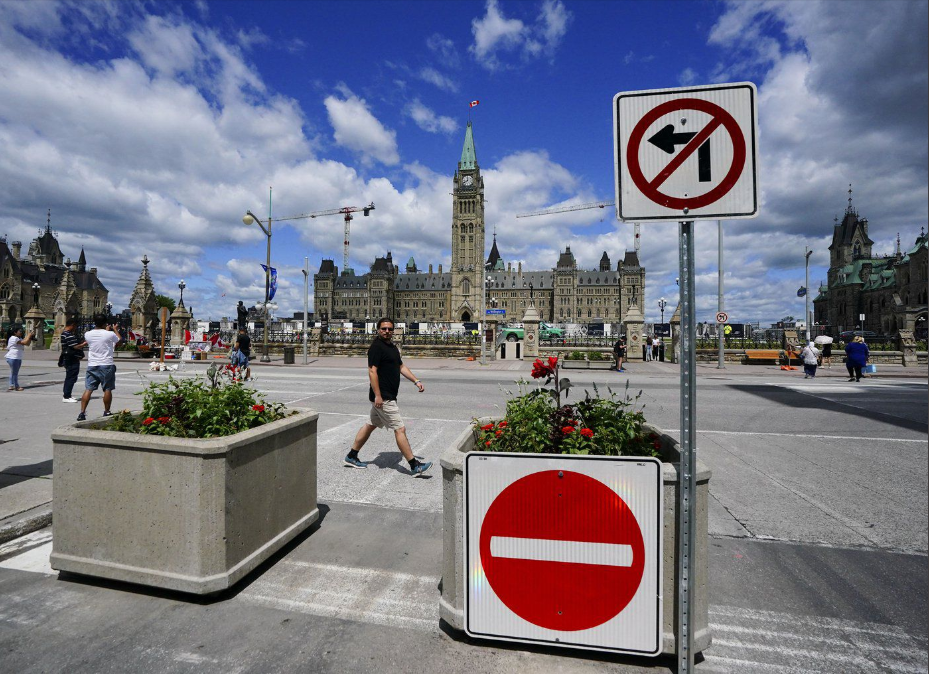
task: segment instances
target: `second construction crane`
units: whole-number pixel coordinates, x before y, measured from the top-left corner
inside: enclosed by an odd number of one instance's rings
[[[337,214],[344,214],[343,266],[342,267],[343,273],[349,269],[350,225],[353,218],[352,213],[361,211],[366,218],[372,210],[375,210],[374,201],[366,206],[361,207],[349,206],[324,210],[286,217],[276,219],[279,221],[312,218]]]
[[[598,201],[552,208],[516,215],[517,218],[532,217],[581,210],[597,208],[603,209],[607,207],[615,206],[615,201]],[[640,223],[634,222],[634,248],[637,253],[640,249]]]

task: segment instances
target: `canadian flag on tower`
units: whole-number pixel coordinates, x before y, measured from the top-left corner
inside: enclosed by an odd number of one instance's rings
[[[469,108],[472,108],[478,105],[479,105],[480,101],[478,100],[474,100],[469,103]]]

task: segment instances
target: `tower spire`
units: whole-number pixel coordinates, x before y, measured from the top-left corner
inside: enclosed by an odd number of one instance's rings
[[[848,213],[852,213],[853,211],[852,200],[852,192],[853,192],[851,183],[850,185],[849,183],[848,196],[848,204],[846,212]]]
[[[472,124],[469,119],[466,129],[465,137],[460,161],[459,162],[459,170],[471,170],[477,168],[477,163],[473,137]]]
[[[51,232],[50,223],[50,207],[47,212],[47,221],[46,232]]]

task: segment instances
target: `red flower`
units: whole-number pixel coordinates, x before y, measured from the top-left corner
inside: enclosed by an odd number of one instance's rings
[[[653,445],[656,450],[660,450],[661,448],[661,444],[659,441],[655,441],[653,444]]]
[[[588,438],[592,438],[594,436],[594,432],[590,429],[588,428],[584,428],[580,430],[581,435]]]
[[[481,430],[486,431],[493,429],[494,425],[493,423],[489,423],[481,427]]]
[[[549,367],[553,370],[557,364],[558,358],[554,356],[550,356],[548,359],[548,363]]]
[[[485,442],[485,446],[490,446],[492,441],[490,440],[489,440]]]
[[[561,429],[563,434],[567,435],[571,434],[574,430],[574,426],[566,426]]]
[[[151,417],[147,417],[142,423],[144,426],[148,426],[155,422],[155,419]]]
[[[503,432],[502,430],[498,430],[495,432],[495,436],[498,437],[503,434]]]
[[[547,377],[553,375],[555,370],[555,364],[558,358],[550,357],[548,364],[545,363],[540,359],[535,360],[533,364],[533,369],[530,375],[534,378],[538,378]]]
[[[505,421],[501,421],[498,425],[499,428],[506,428],[508,425],[509,424]]]
[[[250,408],[254,411],[261,412],[265,411],[265,406],[263,405],[259,405],[255,404]]]
[[[166,416],[162,416],[164,417],[159,417],[157,420],[159,423],[164,424],[168,423],[170,421],[170,417]]]

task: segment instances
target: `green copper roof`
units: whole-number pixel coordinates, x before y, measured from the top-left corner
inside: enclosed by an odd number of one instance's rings
[[[477,165],[471,122],[469,121],[466,128],[466,133],[459,166],[459,170],[475,169]]]

